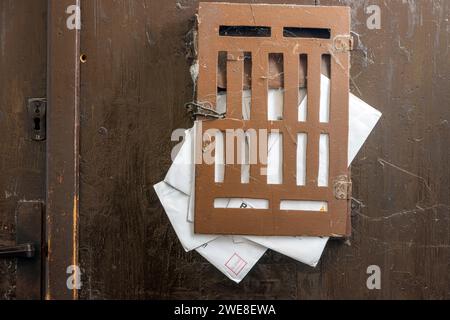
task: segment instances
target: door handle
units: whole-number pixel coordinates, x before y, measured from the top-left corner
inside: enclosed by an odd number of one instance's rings
[[[14,245],[0,245],[0,260],[18,258],[16,262],[16,298],[20,300],[38,300],[42,298],[43,285],[43,274],[42,270],[43,264],[44,249],[43,240],[43,222],[44,206],[42,202],[36,201],[19,201],[15,212],[16,228],[16,240]]]
[[[35,257],[36,250],[34,244],[28,243],[27,244],[23,244],[15,246],[5,247],[0,247],[0,259],[7,258],[23,258],[30,259]]]

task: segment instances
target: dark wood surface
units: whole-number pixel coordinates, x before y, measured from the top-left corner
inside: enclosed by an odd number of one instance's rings
[[[193,88],[189,71],[190,63],[186,41],[199,2],[186,0],[171,1],[141,0],[82,0],[81,53],[86,54],[87,61],[81,67],[81,161],[79,246],[83,285],[80,295],[82,299],[217,298],[248,299],[379,298],[450,298],[449,131],[450,111],[449,2],[445,0],[424,1],[338,0],[282,1],[283,3],[351,5],[352,9],[352,28],[358,41],[352,56],[352,92],[384,113],[383,118],[352,165],[354,193],[353,236],[347,242],[333,241],[328,244],[319,266],[313,269],[274,252],[268,252],[240,285],[234,284],[196,253],[184,252],[152,188],[153,184],[162,180],[171,163],[170,154],[175,143],[169,141],[173,130],[192,126],[183,106],[192,99]],[[26,97],[45,96],[46,0],[0,0],[0,224],[0,246],[14,241],[14,213],[18,200],[42,199],[45,145],[33,143],[26,139],[24,114]],[[14,298],[15,262],[0,261],[0,298]],[[366,286],[366,268],[371,265],[379,265],[382,273],[382,290],[369,291]],[[382,25],[380,30],[367,30],[365,8],[370,4],[380,5]],[[255,1],[277,3],[281,1]]]
[[[79,1],[65,0],[48,0],[48,75],[47,96],[49,108],[47,130],[48,136],[47,141],[46,174],[47,187],[46,206],[46,240],[48,247],[48,253],[46,259],[45,288],[45,299],[78,299],[78,291],[67,285],[68,276],[67,269],[71,266],[78,266],[79,174],[80,104],[80,66],[81,62],[80,47],[80,29],[67,27],[67,20],[69,16],[65,11],[75,4],[79,5]]]
[[[41,98],[46,96],[46,53],[47,39],[46,35],[47,1],[43,0],[0,0],[0,246],[15,245],[15,223],[16,211],[19,201],[45,201],[45,142],[32,142],[28,130],[29,120],[26,109],[28,98]],[[16,295],[16,260],[0,260],[0,299],[14,299]]]

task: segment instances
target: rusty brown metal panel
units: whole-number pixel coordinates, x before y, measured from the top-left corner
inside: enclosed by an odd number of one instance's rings
[[[0,177],[0,246],[15,245],[15,213],[21,200],[28,201],[44,201],[45,195],[45,142],[36,142],[31,140],[29,133],[29,117],[27,113],[27,98],[41,98],[46,96],[46,20],[47,4],[45,0],[28,1],[24,0],[6,0],[0,2]],[[16,260],[0,260],[0,299],[10,299],[21,298],[16,293]]]
[[[227,234],[273,236],[324,236],[341,237],[349,235],[348,203],[347,198],[339,199],[333,191],[337,177],[348,176],[348,128],[349,50],[341,50],[336,47],[337,39],[344,37],[350,38],[350,12],[348,7],[340,6],[329,7],[278,5],[200,3],[198,19],[199,23],[198,50],[200,68],[198,82],[198,102],[215,106],[217,95],[218,52],[227,52],[227,90],[227,116],[223,119],[202,122],[202,128],[198,133],[199,145],[211,144],[213,139],[206,141],[204,133],[213,131],[244,130],[262,130],[280,133],[283,137],[283,181],[281,185],[268,185],[266,177],[260,172],[250,177],[249,183],[241,183],[241,160],[226,158],[225,181],[218,183],[214,181],[214,164],[209,164],[200,159],[196,162],[195,205],[195,232],[203,234]],[[284,57],[284,118],[277,121],[252,117],[268,109],[264,106],[252,107],[250,119],[244,120],[242,116],[243,64],[245,52],[261,56],[268,62],[270,54],[281,52]],[[332,116],[328,123],[319,123],[319,115],[322,57],[323,53],[333,55],[331,79],[332,90],[330,108]],[[308,54],[308,120],[302,123],[297,120],[299,80],[298,71],[301,54]],[[296,173],[296,140],[288,137],[296,137],[298,132],[308,134],[307,161],[307,180],[305,186],[298,186],[295,181]],[[266,210],[248,209],[224,209],[214,208],[214,201],[218,198],[256,198],[270,200]],[[330,149],[329,181],[327,187],[318,187],[319,139],[322,133],[330,136]],[[219,31],[221,26],[263,26],[272,30],[269,37],[230,37],[220,36]],[[328,207],[327,212],[308,212],[281,210],[280,205],[282,200],[325,201]],[[329,29],[330,34],[328,39],[285,37],[282,30],[286,27]],[[265,69],[256,61],[252,67],[263,72],[261,77],[251,79],[253,83],[267,92],[269,85],[269,68]],[[263,162],[259,159],[250,165],[260,167]],[[292,68],[296,69],[294,77],[290,76]],[[298,63],[293,65],[288,63],[293,59]]]
[[[83,0],[83,21],[82,50],[87,56],[87,63],[82,65],[81,96],[82,105],[80,260],[83,271],[82,298],[235,298],[282,298],[286,299],[341,298],[449,298],[449,180],[448,127],[450,95],[448,88],[449,61],[448,56],[449,36],[445,19],[450,13],[448,1],[369,1],[382,7],[382,30],[368,30],[366,26],[368,1],[283,1],[283,3],[349,5],[352,9],[352,29],[359,34],[360,41],[352,55],[352,92],[382,111],[385,116],[353,164],[352,173],[354,189],[353,236],[346,244],[339,241],[329,243],[318,269],[313,269],[270,251],[239,286],[232,283],[195,253],[186,254],[180,245],[151,187],[162,179],[170,165],[171,133],[175,128],[187,128],[192,125],[183,110],[184,103],[192,100],[193,89],[189,72],[190,60],[186,59],[185,37],[198,6],[196,1],[187,1]],[[379,265],[382,271],[382,290],[367,290],[367,266]],[[281,1],[258,1],[276,3]]]
[[[79,5],[79,1],[63,0],[49,0],[48,5],[48,37],[49,41],[48,52],[48,108],[47,171],[47,209],[46,214],[47,224],[46,233],[48,249],[48,255],[46,263],[46,299],[77,299],[78,291],[67,286],[68,275],[66,271],[71,266],[78,266],[78,215],[79,187],[78,183],[79,173],[79,93],[80,33],[78,29],[70,30],[67,26],[67,8],[72,5]]]

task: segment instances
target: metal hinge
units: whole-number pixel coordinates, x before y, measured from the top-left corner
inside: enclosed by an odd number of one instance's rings
[[[344,176],[339,176],[334,183],[334,194],[337,200],[349,200],[351,199],[352,187],[352,183],[350,179],[346,176],[342,175]]]
[[[28,244],[22,244],[14,246],[4,247],[0,247],[0,259],[11,258],[33,258],[35,254],[35,249],[36,251],[34,244],[30,243],[26,243]]]
[[[352,51],[354,47],[354,38],[350,35],[339,35],[334,38],[334,50],[338,52],[343,52]]]
[[[213,108],[209,103],[191,102],[185,105],[185,106],[187,110],[192,116],[194,120],[198,117],[217,119],[224,119],[226,115],[225,113],[220,113],[213,109]]]

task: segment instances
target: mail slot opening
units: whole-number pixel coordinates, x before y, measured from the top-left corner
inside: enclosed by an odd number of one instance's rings
[[[273,87],[273,90],[269,90],[267,106],[268,106],[268,121],[279,121],[283,120],[284,116],[284,112],[285,80],[285,74],[284,57],[283,53],[269,53],[268,59],[269,67],[268,73],[269,87]]]
[[[329,152],[330,146],[330,139],[328,134],[321,134],[319,142],[319,163],[318,186],[321,187],[329,187],[329,166],[330,156]]]
[[[291,27],[285,27],[283,30],[283,36],[289,38],[309,38],[330,39],[331,37],[331,31],[330,29],[322,28],[313,28]]]
[[[252,79],[251,75],[253,66],[252,63],[252,52],[243,52],[241,57],[235,57],[227,51],[220,51],[218,54],[217,77],[217,89],[216,110],[220,113],[226,113],[231,108],[228,108],[229,100],[227,95],[229,86],[233,85],[229,81],[229,71],[234,72],[240,72],[243,80],[241,88],[236,88],[230,93],[235,94],[237,90],[242,92],[242,120],[250,120],[252,93]],[[243,70],[238,70],[232,65],[233,61],[239,60],[243,59]]]
[[[301,211],[322,212],[328,212],[328,203],[323,201],[301,201],[283,200],[280,204],[280,210],[285,211]]]
[[[272,185],[279,185],[283,184],[283,137],[282,133],[269,133],[268,142],[267,171],[267,184]]]
[[[263,26],[219,26],[219,36],[238,37],[271,37],[271,28]]]
[[[330,115],[331,87],[330,83],[331,73],[331,55],[329,54],[322,55],[321,73],[321,77],[320,82],[321,82],[320,89],[322,93],[322,97],[320,101],[320,123],[330,123]]]
[[[214,208],[221,209],[248,209],[265,210],[269,209],[269,200],[263,199],[252,199],[232,198],[216,198],[214,201]]]
[[[220,113],[226,113],[227,109],[227,98],[226,94],[227,88],[226,89],[227,79],[227,51],[220,51],[218,54],[218,62],[217,69],[218,67],[217,78],[217,93],[216,110]]]
[[[298,186],[306,186],[306,177],[307,155],[307,139],[308,135],[305,133],[299,133],[297,136],[297,178],[296,176]]]
[[[307,96],[307,87],[308,62],[308,58],[307,54],[301,54],[299,64],[299,85],[298,106],[299,104],[298,111],[298,122],[307,122],[307,100],[305,99]]]

